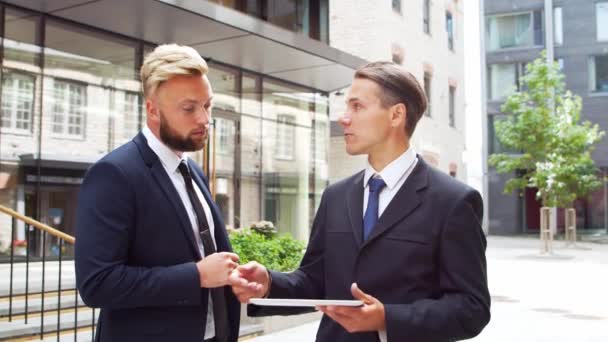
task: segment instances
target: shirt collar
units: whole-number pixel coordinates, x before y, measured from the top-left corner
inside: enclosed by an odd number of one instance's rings
[[[173,151],[158,139],[145,124],[141,131],[147,140],[149,146],[154,152],[158,157],[163,165],[169,170],[176,171],[180,163],[183,161],[187,162],[187,156],[184,152],[181,158]]]
[[[416,159],[416,154],[411,145],[404,153],[390,163],[380,172],[376,171],[369,163],[365,170],[364,181],[364,188],[367,187],[369,179],[376,174],[377,174],[383,179],[386,184],[388,189],[392,190],[396,186],[400,179],[404,176],[414,163]]]

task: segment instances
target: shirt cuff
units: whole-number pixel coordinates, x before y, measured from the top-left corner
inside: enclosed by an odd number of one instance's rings
[[[378,333],[380,341],[381,342],[388,342],[387,335],[387,334],[386,330],[379,330]]]

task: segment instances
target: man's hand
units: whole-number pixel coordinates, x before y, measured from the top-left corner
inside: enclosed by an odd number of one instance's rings
[[[270,284],[270,277],[266,268],[262,265],[254,261],[253,261],[235,268],[230,276],[230,282],[235,295],[241,303],[247,303],[250,298],[257,298],[264,297],[269,290]]]
[[[384,305],[377,299],[365,293],[359,289],[356,283],[352,283],[351,292],[354,298],[362,301],[364,305],[360,307],[332,306],[321,306],[317,308],[338,323],[350,333],[375,331],[384,330],[386,327]]]
[[[201,288],[213,288],[230,285],[229,277],[231,273],[238,265],[239,258],[237,254],[226,252],[219,252],[207,256],[196,263],[199,274]]]

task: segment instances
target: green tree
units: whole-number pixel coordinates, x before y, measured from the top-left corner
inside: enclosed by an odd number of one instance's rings
[[[548,63],[544,51],[540,57],[526,66],[526,70],[520,84],[521,91],[513,91],[501,108],[503,113],[511,114],[505,120],[495,121],[495,132],[500,143],[509,150],[519,151],[522,153],[497,153],[490,156],[489,163],[500,173],[512,173],[516,175],[506,182],[504,192],[508,193],[528,187],[538,187],[537,196],[545,206],[558,207],[569,207],[577,197],[584,197],[601,185],[597,169],[590,155],[595,145],[600,141],[605,133],[588,121],[580,122],[580,114],[582,107],[581,98],[565,89],[564,77],[556,62]]]

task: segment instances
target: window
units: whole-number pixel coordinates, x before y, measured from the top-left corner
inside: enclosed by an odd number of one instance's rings
[[[401,65],[403,63],[404,57],[404,51],[402,47],[398,44],[394,43],[392,45],[392,61],[397,64]]]
[[[564,70],[564,60],[563,58],[559,58],[555,61],[557,61],[559,68],[559,70],[563,72]]]
[[[84,85],[64,81],[54,80],[54,100],[53,111],[52,132],[56,135],[71,137],[84,137],[84,124],[86,105],[86,89]]]
[[[311,38],[325,42],[328,42],[328,24],[329,0],[208,0],[220,5],[237,10],[265,21],[267,21],[292,31],[304,33]]]
[[[590,90],[593,92],[604,93],[608,93],[608,55],[600,55],[598,56],[591,56],[589,64],[589,80]]]
[[[1,123],[0,127],[18,131],[27,132],[31,132],[33,114],[34,100],[34,88],[35,78],[31,75],[5,71],[3,76],[2,83]]]
[[[453,18],[451,13],[450,12],[446,12],[446,26],[448,41],[448,47],[450,50],[454,50],[454,39],[453,22]]]
[[[399,0],[392,0],[392,8],[395,12],[400,13],[401,13],[401,1]]]
[[[562,45],[563,43],[563,34],[562,13],[562,9],[561,7],[557,7],[555,8],[554,9],[554,19],[553,23],[554,37],[554,44],[557,45]]]
[[[277,124],[275,152],[275,157],[278,159],[292,160],[294,156],[295,127],[295,117],[291,115],[277,115]]]
[[[123,139],[130,139],[134,137],[137,133],[139,129],[139,94],[130,92],[124,92],[123,115],[124,122],[123,127]]]
[[[455,98],[456,88],[450,85],[449,90],[449,124],[451,127],[455,127]]]
[[[519,89],[519,80],[525,69],[525,63],[502,63],[500,64],[493,64],[488,66],[487,81],[488,100],[493,101],[498,101],[503,100],[507,97],[514,91]]]
[[[216,118],[215,121],[216,129],[215,129],[217,137],[216,141],[218,154],[225,155],[233,155],[234,151],[235,137],[236,132],[235,122],[233,121],[221,118]]]
[[[497,153],[509,153],[514,154],[521,153],[516,150],[507,148],[502,145],[496,136],[495,123],[496,122],[504,120],[508,118],[508,115],[498,114],[496,115],[488,115],[488,135],[489,143],[488,150],[490,154]]]
[[[430,34],[430,0],[424,0],[423,7],[423,30],[425,33]]]
[[[432,96],[431,87],[431,74],[425,71],[424,76],[424,87],[425,93],[427,97],[427,109],[424,114],[425,115],[429,117],[431,116],[431,94]]]
[[[490,16],[486,18],[486,32],[487,50],[491,51],[508,48],[525,47],[530,47],[536,45],[542,45],[544,42],[542,24],[542,11],[535,11],[526,13],[502,15]]]
[[[317,121],[315,124],[315,128],[313,136],[314,154],[313,159],[320,161],[327,161],[327,145],[326,147],[328,133],[327,130],[327,122],[323,122]]]
[[[597,38],[598,41],[604,41],[608,40],[608,2],[596,2],[596,16]]]

